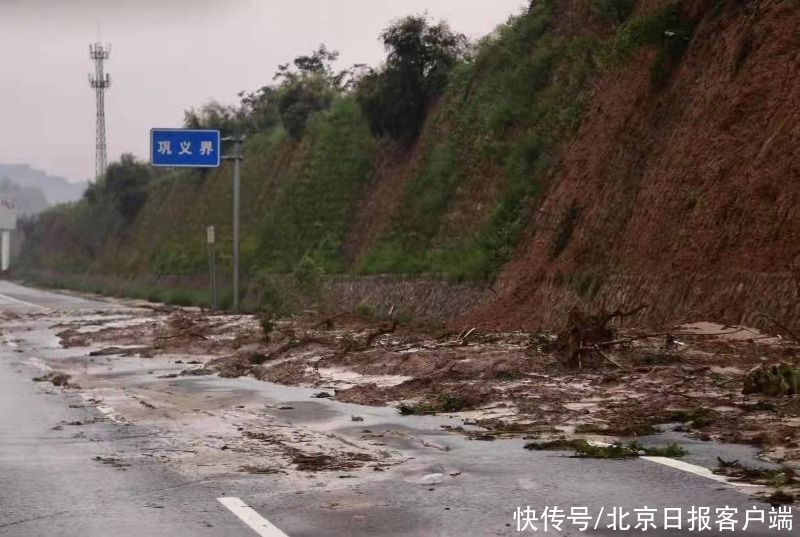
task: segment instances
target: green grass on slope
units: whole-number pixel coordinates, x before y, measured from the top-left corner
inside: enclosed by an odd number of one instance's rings
[[[192,274],[203,273],[207,266],[205,228],[209,225],[216,226],[217,254],[220,268],[224,270],[230,268],[232,231],[232,164],[228,163],[218,170],[206,173],[195,172],[174,176],[154,186],[149,202],[140,215],[133,233],[132,248],[138,264],[145,266],[144,270],[156,274]],[[241,186],[241,251],[243,266],[251,265],[257,252],[258,236],[265,209],[274,197],[273,176],[280,157],[287,151],[290,144],[283,129],[253,136],[245,143],[245,159],[242,165]]]
[[[274,273],[292,274],[305,264],[325,273],[436,273],[455,279],[491,279],[511,257],[541,197],[555,174],[558,148],[580,125],[587,99],[586,80],[600,69],[615,69],[635,56],[638,49],[649,46],[658,52],[650,73],[654,91],[664,89],[690,41],[695,21],[687,21],[679,1],[631,18],[630,0],[593,0],[594,11],[616,29],[605,42],[575,33],[574,22],[559,19],[556,0],[538,0],[526,14],[515,17],[480,42],[472,59],[455,67],[443,96],[436,103],[416,149],[420,158],[416,172],[406,180],[399,206],[389,225],[357,267],[348,266],[342,249],[364,186],[374,177],[378,147],[352,95],[339,97],[328,110],[313,115],[300,142],[291,141],[281,127],[252,136],[246,143],[242,177],[242,266],[244,280]],[[231,261],[232,165],[228,163],[214,171],[179,171],[158,175],[150,186],[148,200],[132,226],[126,226],[111,206],[91,207],[84,201],[48,211],[31,230],[32,239],[22,253],[21,264],[63,272],[122,275],[198,275],[206,272],[205,226],[216,226],[219,272],[229,272]],[[460,230],[442,224],[465,180],[472,188],[483,177],[493,182],[490,192],[500,192],[494,199],[466,200],[490,205]],[[549,253],[555,258],[567,247],[580,208],[565,216],[563,231]]]
[[[490,280],[511,257],[539,199],[556,169],[558,145],[579,128],[587,102],[586,81],[600,69],[609,70],[625,64],[642,47],[655,47],[658,53],[650,72],[654,90],[663,89],[688,46],[695,22],[685,20],[681,2],[672,2],[650,12],[629,19],[634,6],[627,0],[594,1],[594,11],[616,28],[608,41],[557,29],[556,0],[541,0],[526,14],[512,19],[479,44],[474,60],[457,67],[435,115],[428,122],[428,139],[438,140],[426,149],[422,170],[408,180],[401,208],[388,231],[358,269],[367,273],[392,272],[409,273],[434,272],[455,279]],[[503,181],[500,196],[482,220],[464,232],[448,229],[446,235],[440,224],[459,185],[466,177],[497,176],[498,169]],[[564,233],[550,251],[554,257],[564,249],[571,233]]]
[[[543,1],[536,4],[531,13],[513,19],[480,44],[474,61],[459,67],[452,77],[447,93],[429,128],[442,132],[442,140],[428,150],[422,170],[407,182],[402,206],[388,234],[378,244],[361,268],[365,272],[435,272],[459,279],[483,279],[492,277],[509,258],[525,225],[529,211],[552,165],[554,145],[580,121],[584,105],[583,84],[595,66],[594,54],[599,45],[592,39],[560,37],[552,32],[554,1]],[[459,184],[467,174],[479,174],[486,170],[499,170],[504,180],[501,196],[485,218],[468,233],[451,237],[440,236],[440,223]]]
[[[273,272],[291,272],[304,256],[309,256],[327,272],[340,272],[346,270],[342,248],[362,186],[372,177],[374,167],[375,143],[357,105],[351,97],[337,99],[329,111],[317,115],[308,126],[306,136],[282,182],[274,203],[266,217],[260,241],[259,259],[266,270]]]
[[[436,234],[441,216],[446,210],[453,191],[461,179],[458,167],[455,142],[451,140],[440,142],[433,146],[426,159],[422,172],[407,181],[403,195],[403,202],[392,228],[367,259],[363,268],[364,272],[377,273],[413,273],[427,271],[430,267],[426,254],[432,238]]]

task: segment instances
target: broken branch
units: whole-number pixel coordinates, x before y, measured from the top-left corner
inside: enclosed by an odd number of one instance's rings
[[[589,348],[586,350],[592,350],[598,353],[602,357],[609,362],[618,368],[622,369],[624,367],[620,363],[613,359],[601,350],[599,346],[595,345],[595,346]]]
[[[183,337],[192,337],[208,341],[210,339],[204,335],[191,332],[181,332],[181,333],[165,336],[158,336],[154,338],[154,341],[166,340],[178,338]]]
[[[757,317],[765,319],[769,321],[778,328],[788,335],[795,341],[800,342],[800,338],[797,334],[775,318],[764,313],[758,313]]]
[[[312,329],[316,329],[320,328],[324,326],[328,328],[332,327],[334,321],[351,313],[351,310],[346,312],[342,312],[327,318],[320,322],[312,326]]]

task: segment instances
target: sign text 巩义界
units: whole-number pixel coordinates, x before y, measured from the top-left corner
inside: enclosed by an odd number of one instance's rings
[[[221,162],[220,132],[215,130],[181,129],[151,129],[150,161],[153,166],[164,167],[219,167]]]

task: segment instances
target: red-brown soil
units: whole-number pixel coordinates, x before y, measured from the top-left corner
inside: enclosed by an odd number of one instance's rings
[[[501,297],[463,322],[506,329],[558,324],[563,304],[587,301],[569,283],[573,277],[595,277],[604,300],[636,302],[641,296],[653,301],[660,294],[673,302],[685,299],[700,315],[717,313],[740,319],[768,296],[774,302],[763,306],[782,311],[791,319],[800,318],[800,306],[776,303],[782,298],[779,284],[749,285],[744,277],[726,306],[703,307],[716,297],[719,278],[742,274],[781,274],[800,252],[800,166],[798,159],[800,132],[800,4],[776,0],[719,3],[696,0],[686,12],[700,21],[687,51],[665,88],[657,91],[649,80],[655,51],[642,51],[632,62],[593,81],[593,97],[577,137],[563,147],[559,173],[522,242],[515,260],[506,267],[495,287]],[[564,216],[573,204],[578,210],[572,235],[563,252],[552,260],[551,247],[563,227]],[[639,285],[603,284],[610,275],[655,280],[656,291],[646,292]],[[646,2],[644,9],[664,2]],[[645,313],[641,319],[656,320]],[[729,287],[738,285],[735,277]]]

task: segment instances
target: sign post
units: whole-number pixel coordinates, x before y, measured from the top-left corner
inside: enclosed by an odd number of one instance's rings
[[[190,168],[215,168],[220,166],[222,158],[221,153],[221,139],[219,130],[199,129],[150,129],[150,164],[155,167]],[[207,242],[209,254],[210,300],[212,309],[217,309],[215,257],[215,234],[213,226],[207,226]],[[234,226],[234,244],[236,263],[236,268],[234,274],[234,296],[238,297],[238,196],[238,184],[235,189]],[[234,309],[238,308],[238,301],[234,297]],[[235,174],[238,181],[238,160]]]
[[[233,189],[234,198],[233,203],[233,309],[234,312],[238,312],[239,306],[239,233],[240,211],[240,170],[241,162],[244,158],[242,152],[242,143],[246,140],[244,136],[225,137],[223,141],[234,141],[234,154],[222,158],[226,160],[234,160]]]

